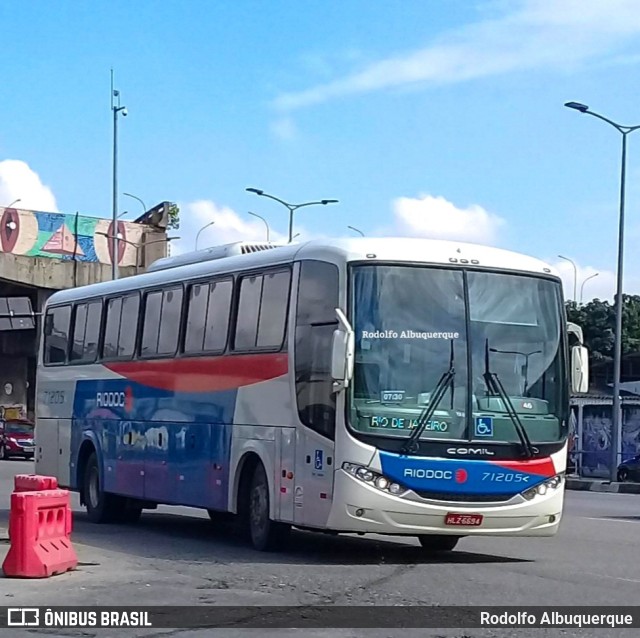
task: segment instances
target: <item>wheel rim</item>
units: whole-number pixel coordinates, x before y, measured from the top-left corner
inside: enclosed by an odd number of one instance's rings
[[[91,469],[89,477],[88,494],[88,498],[91,509],[95,509],[99,506],[100,495],[99,476],[97,467],[93,466]]]
[[[251,499],[250,522],[253,537],[259,537],[263,535],[267,525],[268,519],[268,498],[266,486],[262,483],[255,486],[252,492]]]
[[[619,472],[619,479],[621,482],[625,482],[627,479],[627,471],[625,470],[623,470]]]

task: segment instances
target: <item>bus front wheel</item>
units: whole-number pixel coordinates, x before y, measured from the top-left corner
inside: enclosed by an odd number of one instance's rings
[[[433,552],[441,552],[452,551],[456,546],[460,538],[456,536],[442,535],[419,535],[418,539],[423,548]]]
[[[248,524],[250,536],[254,548],[260,551],[271,551],[279,548],[286,538],[290,530],[290,525],[276,522],[270,519],[269,513],[270,507],[268,482],[263,465],[259,462],[254,471],[249,492],[248,515]]]

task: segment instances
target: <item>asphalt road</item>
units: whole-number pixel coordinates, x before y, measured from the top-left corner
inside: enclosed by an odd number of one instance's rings
[[[274,554],[258,553],[248,546],[232,527],[214,527],[204,513],[186,508],[164,508],[146,513],[136,525],[92,525],[79,508],[74,520],[73,539],[80,563],[77,571],[44,580],[0,579],[0,605],[330,605],[573,605],[634,605],[640,602],[640,567],[637,559],[640,540],[640,496],[568,491],[566,509],[560,533],[552,539],[506,538],[462,539],[456,551],[445,557],[428,558],[414,539],[371,537],[334,537],[295,531],[285,552]],[[119,636],[168,635],[184,638],[211,636],[299,636],[430,636],[457,637],[496,636],[634,636],[638,630],[472,630],[288,630],[81,630],[46,630],[47,635]],[[33,472],[32,463],[14,460],[0,463],[0,562],[8,549],[7,522],[13,474]],[[4,634],[22,638],[34,634],[23,630],[9,630]]]

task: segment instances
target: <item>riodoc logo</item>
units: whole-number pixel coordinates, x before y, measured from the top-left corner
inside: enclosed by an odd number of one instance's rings
[[[98,407],[107,408],[124,408],[126,412],[131,412],[133,405],[133,395],[131,387],[127,387],[124,392],[96,392],[96,403]]]

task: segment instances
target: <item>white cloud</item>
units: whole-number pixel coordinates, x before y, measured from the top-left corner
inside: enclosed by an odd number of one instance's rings
[[[296,125],[291,117],[287,116],[275,120],[271,125],[271,130],[274,135],[279,138],[286,141],[292,140],[296,137],[297,133]]]
[[[240,241],[255,241],[262,242],[266,241],[267,231],[265,224],[260,220],[250,216],[242,217],[231,208],[219,205],[210,200],[199,200],[186,204],[180,204],[181,213],[180,240],[172,243],[172,254],[174,255],[195,250],[196,246],[196,239],[199,232],[198,249]],[[285,241],[287,239],[271,227],[269,239],[273,242]],[[205,227],[209,222],[214,222],[211,226]]]
[[[498,216],[490,213],[480,206],[472,205],[466,208],[459,208],[454,204],[442,197],[436,197],[429,195],[422,195],[418,198],[401,197],[393,201],[393,209],[395,226],[393,231],[397,234],[438,239],[454,239],[486,244],[493,244],[497,242],[500,228],[505,224],[504,220]]]
[[[640,34],[640,11],[636,0],[520,0],[504,3],[509,10],[500,17],[484,20],[447,32],[424,48],[377,61],[341,78],[300,91],[281,94],[273,104],[278,108],[289,111],[340,97],[399,87],[455,83],[488,76],[535,69],[566,70],[604,58],[614,59],[622,53],[629,54],[624,48]]]
[[[30,168],[25,161],[7,159],[0,162],[0,206],[7,206],[17,199],[22,200],[14,206],[22,209],[54,212],[58,210],[55,198],[50,188],[43,184],[38,174]]]

